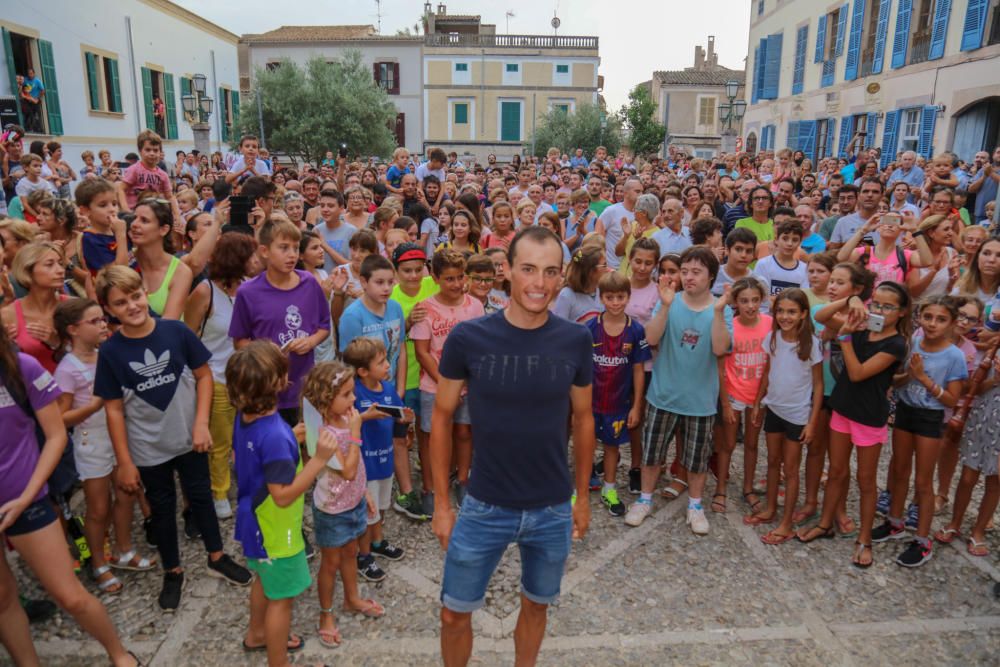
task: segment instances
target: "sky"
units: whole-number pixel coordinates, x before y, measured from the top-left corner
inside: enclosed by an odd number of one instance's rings
[[[627,101],[628,93],[636,84],[650,79],[654,70],[681,69],[692,66],[696,44],[707,45],[707,35],[714,35],[720,65],[742,70],[746,56],[751,2],[747,0],[536,0],[497,0],[488,3],[470,0],[445,1],[450,14],[480,14],[484,23],[494,23],[499,33],[526,34],[552,34],[551,19],[555,13],[560,19],[559,35],[597,35],[600,39],[600,72],[605,80],[604,94],[609,110],[616,110]],[[284,25],[378,24],[378,3],[374,0],[305,0],[277,3],[272,0],[172,0],[178,4],[237,34],[265,32]],[[418,21],[423,11],[423,0],[381,0],[382,34],[391,34]],[[508,11],[514,14],[509,23],[505,15]]]

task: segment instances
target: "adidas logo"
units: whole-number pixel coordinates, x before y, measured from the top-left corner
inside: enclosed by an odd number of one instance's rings
[[[152,377],[157,375],[163,371],[169,363],[170,359],[170,351],[166,349],[158,359],[151,350],[146,349],[144,355],[144,363],[134,362],[129,362],[130,368],[137,373],[145,377]]]

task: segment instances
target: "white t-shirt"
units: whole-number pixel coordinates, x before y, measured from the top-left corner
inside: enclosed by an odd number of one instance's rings
[[[240,180],[254,176],[271,176],[271,170],[266,162],[261,159],[257,158],[253,170],[256,173],[246,172],[241,175]],[[231,166],[229,170],[230,173],[237,173],[243,170],[246,163],[244,158],[240,155]]]
[[[427,257],[430,258],[433,256],[436,246],[439,241],[439,223],[433,218],[428,217],[421,222],[420,229],[420,236],[427,234],[427,238],[425,250]]]
[[[599,218],[604,227],[606,243],[606,262],[609,269],[617,270],[623,258],[615,255],[615,248],[623,233],[620,219],[626,218],[630,223],[634,222],[634,213],[627,210],[622,203],[616,203],[607,207]]]
[[[415,171],[415,175],[418,181],[419,182],[423,182],[428,175],[433,175],[437,177],[442,184],[443,184],[446,178],[446,174],[444,168],[433,170],[428,167],[429,162],[425,162],[416,167]]]
[[[785,342],[779,331],[776,341],[775,352],[771,353],[771,340],[775,332],[767,332],[762,342],[762,348],[770,358],[767,393],[762,402],[766,406],[779,417],[793,424],[806,425],[810,417],[812,397],[812,366],[822,363],[823,357],[820,340],[814,335],[809,359],[803,362],[798,355],[798,342]]]
[[[768,295],[773,296],[786,289],[795,287],[806,290],[809,286],[807,264],[799,260],[795,260],[795,267],[790,269],[780,265],[774,255],[770,255],[758,261],[752,275],[763,282],[767,290]],[[765,299],[761,304],[761,313],[769,314],[770,299]]]

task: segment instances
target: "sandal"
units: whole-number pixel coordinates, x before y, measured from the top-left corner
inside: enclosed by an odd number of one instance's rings
[[[715,513],[725,513],[727,509],[725,501],[727,497],[726,494],[716,493],[713,497],[711,504],[711,511]],[[720,497],[724,500],[720,502],[715,499],[720,498]],[[717,507],[722,508],[717,510]]]
[[[808,543],[818,539],[832,539],[835,535],[834,527],[823,527],[820,523],[815,523],[806,528],[804,533],[801,531],[796,532],[797,540],[803,543]]]
[[[749,492],[743,493],[743,498],[753,514],[759,513],[759,508],[762,502],[759,497],[763,493],[754,489]],[[754,496],[756,499],[752,504],[747,496]]]
[[[673,479],[670,484],[661,490],[661,496],[669,500],[675,499],[685,492],[688,488],[688,484],[682,480],[678,479]],[[674,488],[673,484],[679,484],[683,486],[680,490]]]
[[[836,523],[837,534],[842,538],[846,538],[855,537],[858,533],[858,528],[856,522],[849,517],[846,522],[842,522],[838,519]]]
[[[985,541],[980,542],[973,537],[969,537],[967,544],[967,551],[971,556],[980,557],[984,557],[989,555],[989,547]]]
[[[120,593],[124,587],[121,581],[115,576],[111,572],[110,566],[106,564],[91,571],[91,576],[101,592],[113,595]],[[102,580],[100,578],[107,574],[111,574],[110,578]]]
[[[766,518],[761,517],[760,514],[751,514],[743,517],[743,521],[744,525],[755,526],[770,524],[776,520],[776,514]]]
[[[953,542],[955,538],[960,537],[960,530],[953,528],[942,528],[934,534],[934,539],[941,544],[949,544]]]
[[[293,633],[289,633],[286,650],[291,653],[299,651],[304,648],[304,639]],[[243,650],[246,652],[265,652],[267,648],[265,644],[255,646],[247,645],[245,638],[242,643]]]
[[[320,642],[325,648],[338,648],[342,642],[342,637],[339,628],[335,623],[332,630],[326,630],[317,626],[317,635]],[[321,608],[319,613],[334,616],[334,610],[332,606],[329,608]]]
[[[343,608],[347,613],[359,614],[371,618],[381,618],[385,613],[384,608],[376,601],[372,599],[367,599],[362,601],[367,606],[363,609],[358,609],[349,607],[345,604]]]
[[[874,560],[873,557],[872,546],[870,543],[866,544],[856,541],[857,546],[852,561],[853,565],[861,569],[866,569],[872,566]],[[872,556],[872,559],[867,562],[863,562],[861,559],[866,548]]]
[[[761,536],[761,540],[764,544],[771,545],[780,545],[794,538],[795,534],[794,532],[784,535],[776,534],[775,529]]]
[[[109,563],[112,568],[138,572],[148,571],[154,568],[156,564],[156,560],[150,560],[145,557],[139,557],[135,549],[132,549],[127,552],[112,557]]]
[[[795,511],[793,514],[792,521],[793,525],[800,525],[811,521],[818,518],[819,514],[818,508],[810,512],[802,510]]]

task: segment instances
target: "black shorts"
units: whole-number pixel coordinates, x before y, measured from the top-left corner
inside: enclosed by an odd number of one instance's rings
[[[930,438],[939,438],[943,437],[945,424],[944,415],[944,410],[923,408],[911,406],[902,401],[897,401],[895,417],[894,428],[900,430],[912,433],[915,435]]]
[[[799,441],[805,426],[794,424],[782,418],[767,408],[763,426],[764,433],[782,433],[786,439],[794,441]]]
[[[5,532],[9,536],[17,536],[34,532],[49,525],[57,520],[57,516],[51,500],[46,496],[28,506]]]

